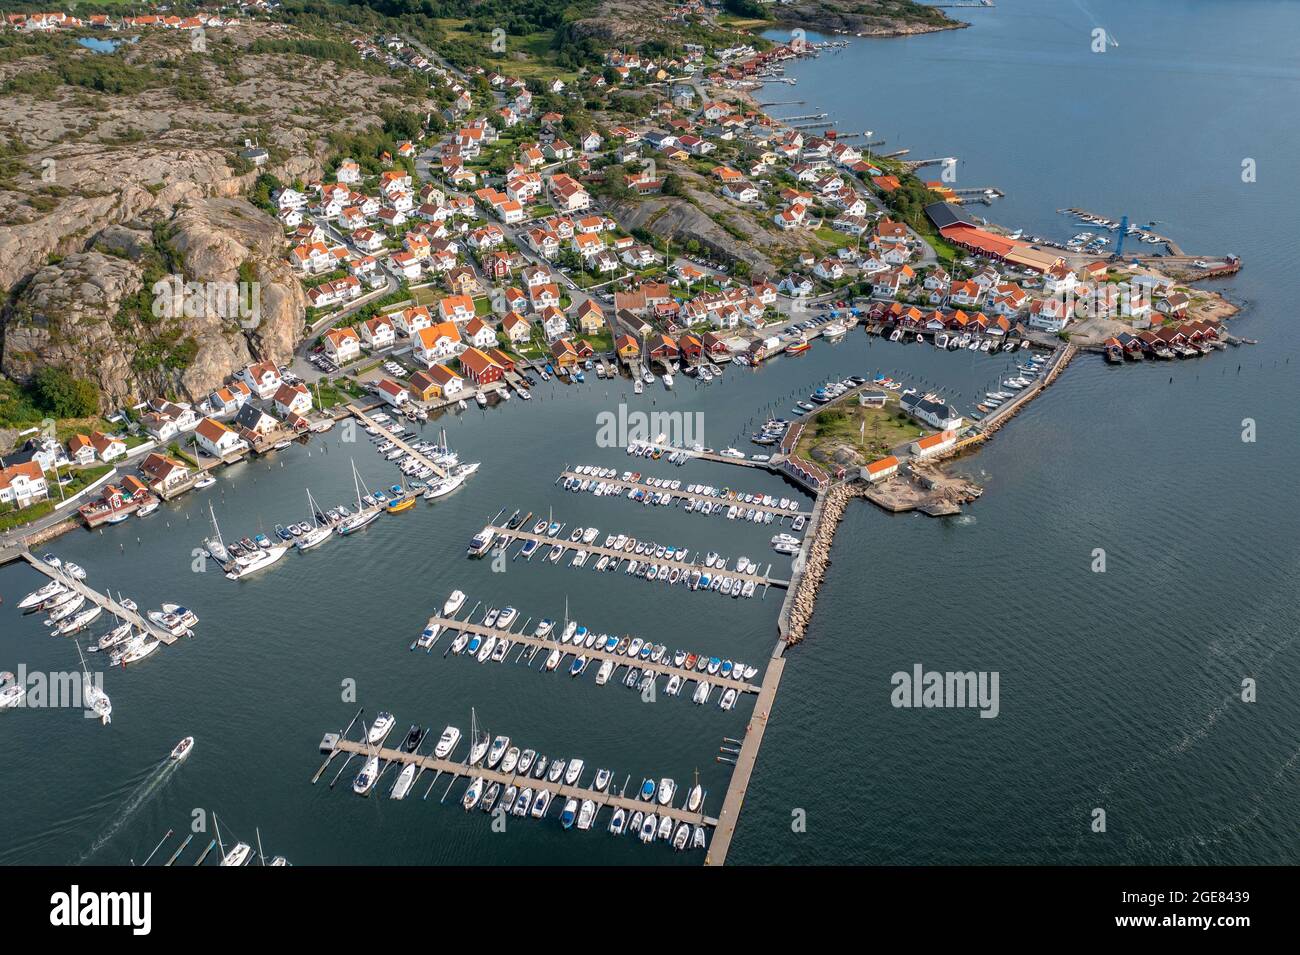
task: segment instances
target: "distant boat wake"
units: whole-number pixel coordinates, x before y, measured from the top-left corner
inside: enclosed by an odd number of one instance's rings
[[[78,865],[84,864],[113,839],[130,819],[163,787],[182,763],[168,757],[150,770],[120,805],[111,821],[105,829],[73,864]]]

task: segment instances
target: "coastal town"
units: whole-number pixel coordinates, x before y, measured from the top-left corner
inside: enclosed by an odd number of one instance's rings
[[[999,190],[954,188],[948,158],[915,160],[904,146],[849,129],[797,99],[787,68],[843,47],[844,39],[778,41],[743,28],[729,6],[696,0],[668,5],[660,24],[690,30],[675,44],[602,49],[594,61],[559,69],[522,54],[481,63],[432,45],[398,20],[333,22],[329,36],[287,39],[299,24],[270,0],[128,16],[75,10],[6,14],[2,31],[11,37],[74,35],[83,58],[118,56],[121,45],[178,37],[201,55],[225,40],[323,57],[416,94],[420,109],[383,112],[380,126],[321,138],[312,163],[290,164],[268,129],[232,138],[226,153],[271,240],[222,279],[185,269],[176,255],[141,273],[138,314],[180,315],[194,290],[248,352],[194,389],[158,373],[116,393],[73,402],[81,368],[5,382],[12,447],[0,452],[0,559],[36,568],[42,585],[17,605],[124,666],[194,633],[197,615],[176,603],[145,615],[56,555],[60,536],[94,532],[97,547],[121,547],[132,523],[185,512],[186,552],[224,581],[273,580],[280,557],[360,532],[383,515],[451,509],[500,462],[452,449],[448,428],[493,436],[568,397],[605,407],[733,413],[735,388],[841,348],[870,348],[875,367],[813,372],[793,391],[772,389],[748,411],[733,447],[656,430],[596,446],[624,457],[586,465],[568,459],[592,450],[590,435],[547,433],[548,452],[566,454],[559,475],[514,475],[510,499],[471,519],[480,530],[463,550],[432,538],[421,560],[461,575],[484,595],[440,594],[397,643],[415,655],[487,662],[614,683],[747,715],[710,759],[726,774],[722,794],[646,769],[640,788],[603,768],[587,781],[582,758],[563,761],[482,729],[412,727],[403,742],[392,713],[360,708],[344,728],[326,731],[312,783],[348,776],[354,794],[406,797],[419,779],[463,785],[462,808],[545,819],[554,800],[563,828],[605,826],[724,864],[790,650],[806,640],[838,527],[854,497],[888,513],[953,518],[970,509],[985,489],[949,465],[974,453],[1078,362],[1176,364],[1255,344],[1232,330],[1236,305],[1204,284],[1244,268],[1238,255],[1190,255],[1150,227],[1070,209],[1091,231],[1056,241],[994,222]],[[526,619],[489,590],[485,566],[497,561],[539,578],[556,570],[588,571],[669,588],[675,605],[707,592],[769,610],[774,639],[743,662],[704,645],[687,647],[583,625],[549,607]],[[776,524],[763,559],[644,537],[644,531],[592,523],[607,497],[744,531]],[[213,495],[247,478],[250,461],[306,484],[308,519],[222,532]],[[347,501],[318,504],[310,486],[332,447],[349,457]],[[294,333],[271,350],[259,336],[272,275],[292,308]],[[259,592],[223,581],[229,603],[252,611]],[[529,497],[564,491],[571,514]],[[224,858],[243,866],[253,850],[243,841]],[[105,610],[116,623],[108,634],[91,634]],[[936,357],[923,374],[907,366],[919,354]]]

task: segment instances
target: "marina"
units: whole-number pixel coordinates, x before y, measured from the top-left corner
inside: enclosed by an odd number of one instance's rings
[[[606,789],[582,785],[583,760],[570,759],[563,779],[518,770],[516,765],[507,770],[500,754],[487,754],[485,746],[476,760],[472,751],[464,761],[419,753],[420,744],[432,734],[425,731],[415,749],[384,747],[384,737],[373,742],[368,738],[352,740],[345,733],[325,735],[321,748],[327,757],[311,780],[318,782],[340,754],[347,754],[343,764],[328,786],[333,789],[354,756],[364,757],[363,774],[375,773],[363,783],[359,794],[367,796],[377,791],[385,773],[391,767],[415,767],[414,777],[407,791],[418,787],[423,773],[435,773],[421,801],[426,800],[443,775],[449,778],[439,803],[445,803],[457,781],[468,781],[458,801],[467,812],[480,807],[484,787],[490,792],[503,791],[512,798],[497,804],[493,796],[486,809],[501,816],[509,814],[543,820],[554,814],[566,830],[578,821],[581,830],[600,826],[600,813],[606,809],[636,817],[648,814],[671,824],[666,834],[652,823],[649,838],[637,832],[643,842],[674,839],[674,849],[688,848],[675,842],[681,826],[687,826],[698,848],[705,840],[703,828],[716,826],[717,820],[705,814],[706,792],[683,794],[683,805],[671,804],[678,791],[675,783],[663,787],[669,798],[665,801],[653,780],[646,779],[635,797],[626,794],[630,775],[618,791],[613,791],[611,771],[596,770],[596,778],[606,777]],[[531,798],[546,792],[546,802],[515,801],[521,790]],[[583,821],[576,820],[570,807],[582,802],[587,811]],[[510,737],[498,737],[502,750],[509,745]],[[686,807],[694,797],[701,803],[695,810]],[[646,782],[654,799],[644,798]],[[628,829],[611,830],[612,834],[623,835]]]
[[[690,552],[685,560],[667,556],[639,555],[599,544],[574,542],[551,535],[490,523],[485,529],[507,547],[518,541],[549,545],[550,553],[557,555],[552,562],[557,562],[565,553],[582,551],[614,560],[613,570],[651,564],[666,571],[674,570],[688,574],[707,567],[699,551]],[[766,590],[769,586],[786,587],[790,582],[786,579],[768,576],[772,567],[769,563],[768,571],[762,574],[740,569],[730,570],[723,568],[723,573],[746,584],[751,583]],[[522,550],[513,556],[517,558],[522,555]],[[564,528],[562,523],[556,533]],[[661,579],[667,580],[666,572]]]
[[[497,628],[483,624],[434,615],[427,621],[426,630],[439,627],[439,640],[445,636],[449,643],[457,633],[493,638],[497,646],[504,646],[503,658],[508,656],[514,646],[559,654],[556,665],[547,667],[543,656],[543,668],[576,676],[591,666],[585,663],[582,671],[573,674],[564,661],[570,658],[586,658],[593,661],[609,661],[614,666],[611,678],[617,678],[619,668],[637,669],[641,676],[652,674],[671,679],[675,676],[680,682],[709,683],[720,698],[729,687],[745,693],[759,693],[759,686],[746,681],[718,675],[716,668],[712,672],[634,656],[593,646],[573,646],[559,640],[558,634],[550,638]],[[530,668],[538,654],[528,654],[527,663]],[[645,686],[639,679],[634,687],[644,692]],[[525,657],[521,651],[513,662],[521,662]],[[687,694],[685,689],[670,695]],[[456,652],[449,647],[443,654]],[[709,702],[710,692],[702,702]]]
[[[1047,69],[1042,89],[1025,83],[1026,63],[989,66],[988,37],[973,29],[900,42],[850,43],[833,71],[799,63],[799,91],[930,156],[960,147],[975,182],[1004,181],[1015,218],[1046,233],[1057,205],[1075,201],[1118,210],[1144,203],[1178,210],[1177,235],[1221,236],[1262,265],[1240,275],[1238,294],[1257,303],[1250,323],[1275,335],[1277,354],[1243,350],[1215,363],[1131,363],[1122,377],[1058,340],[1043,369],[1004,368],[985,351],[898,347],[874,334],[728,371],[726,380],[646,390],[660,410],[707,413],[708,444],[737,444],[808,396],[810,382],[876,374],[984,413],[951,449],[982,448],[950,466],[997,490],[965,513],[930,521],[851,502],[860,487],[838,481],[808,502],[773,462],[656,445],[692,482],[799,501],[807,523],[790,570],[748,575],[786,590],[783,601],[681,601],[681,590],[632,587],[594,571],[600,556],[626,567],[628,551],[568,537],[600,519],[588,467],[610,472],[620,493],[668,494],[668,505],[618,508],[622,536],[680,542],[679,576],[705,567],[701,554],[756,552],[750,521],[687,521],[682,490],[622,476],[646,465],[593,439],[592,414],[632,397],[631,381],[543,382],[508,414],[447,414],[412,430],[448,429],[462,453],[485,462],[476,479],[446,498],[408,506],[407,519],[230,586],[221,574],[192,570],[193,550],[207,532],[211,499],[186,493],[145,520],[66,536],[59,553],[125,593],[181,593],[214,635],[110,688],[119,711],[109,730],[77,713],[17,708],[0,715],[0,741],[28,787],[6,810],[0,858],[10,862],[187,864],[194,857],[256,863],[249,837],[258,821],[299,865],[936,863],[1292,863],[1293,793],[1277,784],[1291,766],[1291,740],[1259,731],[1251,707],[1223,706],[1223,687],[1247,673],[1285,679],[1296,618],[1291,536],[1258,502],[1294,464],[1294,443],[1261,441],[1244,466],[1236,406],[1265,393],[1280,401],[1296,390],[1280,295],[1287,278],[1267,256],[1277,228],[1258,228],[1256,199],[1207,190],[1186,202],[1187,183],[1142,169],[1117,181],[1106,153],[1049,163],[1006,163],[1005,143],[983,116],[954,114],[941,131],[902,98],[844,98],[845,70],[907,75],[895,47],[927,48],[935,81],[948,88],[981,62],[994,92],[1029,96],[1050,128],[1071,89]],[[538,674],[557,641],[536,636],[526,611],[505,627],[467,621],[508,606],[563,620],[600,620],[656,643],[765,664],[737,689],[734,707],[643,706],[629,694],[558,690]],[[334,432],[230,466],[210,493],[223,524],[250,529],[302,513],[305,486],[322,501],[353,500],[353,447]],[[574,785],[465,764],[466,739],[445,756],[431,755],[440,722],[409,753],[400,744],[407,720],[389,725],[373,743],[358,718],[310,754],[321,727],[344,725],[358,705],[341,681],[400,714],[477,714],[493,726],[520,726],[538,752],[585,754],[590,766]],[[1256,105],[1223,103],[1223,47],[1203,66],[1185,61],[1195,36],[1176,30],[1129,70],[1088,72],[1100,95],[1131,94],[1133,80],[1177,69],[1202,100],[1175,118],[1194,139],[1189,168],[1236,169],[1233,136],[1197,137],[1207,110],[1235,127]],[[709,833],[703,853],[645,852],[635,839],[575,839],[562,820],[572,799],[571,828],[607,828],[615,813],[647,810],[627,770],[597,786],[596,766],[655,766],[686,780],[697,769],[708,798],[692,813],[678,785],[669,818]],[[1016,705],[989,722],[956,711],[914,714],[889,705],[887,674],[922,659],[1018,674]],[[8,658],[48,672],[76,665],[71,648],[14,604],[53,575],[16,553],[1,571]],[[542,820],[497,840],[475,812],[416,817],[386,800],[460,802],[478,779],[480,808],[492,785],[547,792]],[[119,812],[103,794],[130,790],[142,776],[131,756],[166,752],[185,731],[202,736],[182,775],[153,791],[146,813]],[[197,805],[225,805],[246,843],[157,836]],[[464,634],[509,642],[501,667],[427,663]],[[1105,805],[1121,811],[1136,839],[1079,838],[1077,806]],[[1061,585],[1096,541],[1124,573],[1097,574],[1086,588]],[[1004,42],[1028,49],[1058,26],[1035,16],[1006,17]],[[1144,493],[1142,519],[1118,490],[1117,467],[1179,494]],[[606,661],[627,673],[630,657],[584,645],[584,682]],[[462,608],[429,616],[430,598],[458,586],[475,595]],[[552,551],[568,567],[582,549],[592,576],[537,571]],[[489,560],[458,561],[464,542],[486,530]],[[364,800],[340,794],[374,758]],[[1267,176],[1255,188],[1283,211],[1290,199]],[[422,620],[439,629],[428,646],[406,651]],[[1269,719],[1285,726],[1294,701],[1275,699]],[[665,665],[651,685],[698,678]],[[891,568],[927,568],[928,581],[902,581]],[[1204,545],[1245,535],[1252,552]],[[1103,5],[1130,36],[1129,7]],[[1134,599],[1134,567],[1155,599]],[[554,672],[568,675],[576,657],[572,642]],[[508,528],[516,501],[537,512]],[[512,552],[498,569],[489,557],[497,541]],[[792,806],[814,822],[793,833]],[[987,786],[950,786],[951,778],[984,778]],[[532,531],[544,513],[557,534]],[[1169,781],[1196,778],[1195,794]]]
[[[682,482],[673,479],[670,487],[651,482],[655,479],[640,476],[640,472],[623,472],[621,478],[614,469],[601,469],[601,474],[594,474],[580,466],[576,469],[565,469],[556,482],[578,482],[577,486],[568,486],[567,490],[592,491],[599,487],[611,488],[627,493],[622,496],[640,503],[659,504],[653,497],[662,494],[668,497],[667,504],[694,502],[712,505],[721,504],[722,508],[706,512],[724,516],[728,507],[735,506],[776,517],[792,519],[810,513],[795,506],[783,507],[776,503],[766,503],[761,500],[753,500],[754,495],[723,488],[714,489],[719,493],[710,494],[681,487]]]

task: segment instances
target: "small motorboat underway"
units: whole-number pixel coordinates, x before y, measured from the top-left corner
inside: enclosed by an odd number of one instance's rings
[[[193,736],[187,736],[178,743],[171,752],[170,757],[173,761],[180,761],[186,758],[193,749],[195,740]]]

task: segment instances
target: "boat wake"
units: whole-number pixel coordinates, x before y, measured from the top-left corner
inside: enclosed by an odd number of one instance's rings
[[[73,864],[78,865],[84,864],[109,843],[135,815],[169,780],[183,763],[168,757],[159,764],[152,768],[121,803],[108,825]]]

